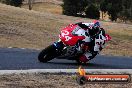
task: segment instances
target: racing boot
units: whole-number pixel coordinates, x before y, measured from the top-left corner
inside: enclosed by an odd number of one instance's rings
[[[80,61],[85,63],[94,58],[92,54],[90,53],[86,53],[82,55],[81,55],[79,59],[80,59]]]
[[[85,55],[81,55],[83,56],[80,56],[79,60],[84,63],[86,63],[88,60],[86,56]]]

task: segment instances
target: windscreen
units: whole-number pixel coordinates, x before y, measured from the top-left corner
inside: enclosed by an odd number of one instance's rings
[[[86,31],[80,27],[78,25],[72,32],[73,35],[80,36],[84,36],[84,35]]]

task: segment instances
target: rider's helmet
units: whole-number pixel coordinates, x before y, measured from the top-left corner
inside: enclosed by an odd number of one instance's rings
[[[94,20],[93,22],[93,26],[96,28],[100,28],[100,22],[98,20]]]
[[[92,29],[93,35],[98,33],[100,28],[100,22],[98,20],[94,20],[93,22],[93,26]]]

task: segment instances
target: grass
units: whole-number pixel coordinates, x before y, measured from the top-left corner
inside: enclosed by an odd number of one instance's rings
[[[111,34],[109,35],[111,35],[116,38],[125,40],[132,41],[132,30],[122,29],[117,29],[119,30],[114,29],[112,30],[107,31]]]
[[[36,11],[43,12],[49,12],[55,14],[62,14],[62,9],[61,5],[56,4],[52,3],[48,3],[44,2],[42,3],[35,3],[33,4],[33,8],[32,9]],[[28,9],[28,5],[26,4],[21,7],[24,8]]]
[[[108,30],[107,32],[112,36],[112,40],[109,42],[108,46],[109,46],[108,50],[105,50],[105,53],[106,51],[108,55],[115,55],[128,56],[132,56],[132,51],[131,53],[132,47],[131,43],[132,45],[132,30],[124,30],[122,29],[118,30],[114,29],[116,30],[112,29],[114,30]]]
[[[58,14],[54,14],[53,10],[50,10],[46,11],[47,8],[43,9],[43,11],[36,11],[32,10],[30,11],[27,9],[21,8],[17,8],[12,6],[8,6],[3,4],[0,4],[0,47],[10,47],[8,46],[17,47],[30,48],[34,49],[38,48],[42,49],[50,44],[54,43],[53,42],[58,40],[58,35],[60,32],[61,28],[62,28],[68,25],[68,24],[82,21],[86,22],[90,22],[92,21],[91,19],[75,17],[62,15]],[[113,55],[128,56],[132,56],[132,51],[131,53],[132,47],[132,38],[131,40],[132,34],[132,25],[126,24],[114,23],[110,22],[106,22],[100,21],[105,30],[106,28],[106,32],[112,36],[112,39],[107,45],[108,48],[105,48],[102,52],[102,54]],[[53,3],[49,8],[51,8],[56,9],[54,8],[52,7]],[[49,2],[48,4],[44,3],[49,6]],[[55,8],[57,9],[55,11],[59,9]]]

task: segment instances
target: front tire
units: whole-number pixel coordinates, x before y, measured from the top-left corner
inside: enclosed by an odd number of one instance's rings
[[[55,58],[57,54],[56,55],[56,50],[54,46],[55,45],[51,45],[41,51],[38,56],[38,60],[41,62],[45,63]]]

